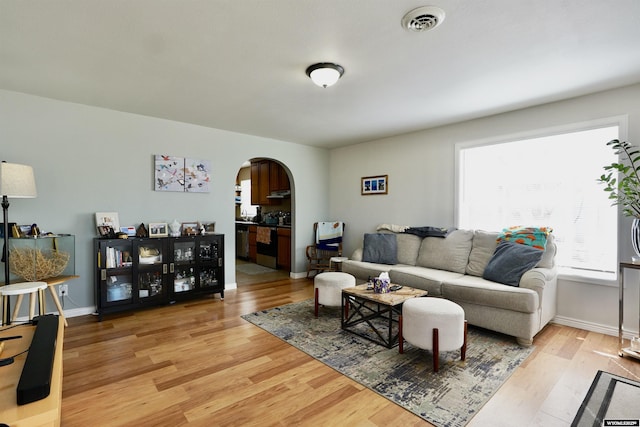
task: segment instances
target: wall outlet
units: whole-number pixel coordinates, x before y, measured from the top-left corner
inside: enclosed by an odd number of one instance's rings
[[[67,296],[68,294],[68,285],[66,284],[61,284],[59,287],[58,292],[59,290],[59,296]]]

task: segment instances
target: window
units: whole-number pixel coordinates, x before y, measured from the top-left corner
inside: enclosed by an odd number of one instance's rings
[[[251,218],[257,216],[257,206],[251,204],[251,179],[247,180],[241,180],[241,215],[244,217]]]
[[[457,223],[460,228],[491,230],[499,231],[508,226],[551,226],[558,249],[556,260],[562,274],[594,279],[614,280],[617,269],[618,209],[613,205],[597,180],[603,172],[603,166],[617,160],[613,150],[605,144],[612,139],[625,139],[620,136],[624,123],[621,117],[598,124],[582,124],[515,138],[460,144],[456,145],[458,175],[457,190]]]

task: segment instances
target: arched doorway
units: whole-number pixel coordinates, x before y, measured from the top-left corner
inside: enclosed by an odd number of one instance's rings
[[[292,198],[292,181],[289,169],[279,161],[269,158],[253,158],[242,164],[237,174],[235,187],[236,261],[236,281],[238,286],[280,279],[289,276],[293,266],[291,229],[294,213]]]

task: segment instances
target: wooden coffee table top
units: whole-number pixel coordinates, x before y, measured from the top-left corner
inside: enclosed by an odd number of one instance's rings
[[[367,288],[369,284],[365,283],[356,286],[342,289],[342,293],[374,302],[390,306],[395,306],[401,304],[411,298],[427,296],[428,292],[424,290],[403,286],[401,289],[387,293],[374,293],[373,289],[369,290]]]

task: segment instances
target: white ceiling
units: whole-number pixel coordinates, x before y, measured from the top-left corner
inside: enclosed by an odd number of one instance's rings
[[[465,120],[640,82],[640,0],[313,0],[0,0],[0,88],[69,101],[315,146],[336,147]],[[424,33],[409,33],[400,26],[404,13],[423,5],[436,5],[445,10],[446,18],[439,27]],[[304,73],[308,65],[323,61],[340,63],[346,72],[336,85],[325,90],[314,85]]]

